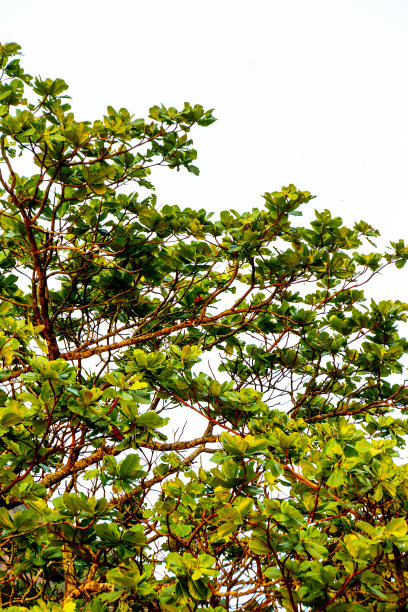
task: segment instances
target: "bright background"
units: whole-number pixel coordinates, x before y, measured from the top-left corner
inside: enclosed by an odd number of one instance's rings
[[[202,2],[179,0],[73,0],[64,3],[53,0],[19,0],[8,2],[0,21],[0,41],[19,41],[25,54],[24,65],[30,74],[63,78],[69,83],[77,118],[93,120],[104,113],[108,103],[116,108],[125,107],[137,116],[146,116],[150,106],[157,104],[180,106],[186,100],[212,108],[219,121],[211,127],[193,131],[201,177],[159,169],[153,176],[160,202],[213,210],[232,208],[242,211],[262,204],[262,194],[292,183],[319,196],[312,204],[319,209],[329,208],[349,223],[362,218],[380,229],[386,240],[407,237],[408,197],[406,178],[408,155],[408,83],[407,78],[408,2],[404,0],[209,0]],[[397,297],[407,301],[408,270],[396,274],[387,272],[375,285],[376,297]]]

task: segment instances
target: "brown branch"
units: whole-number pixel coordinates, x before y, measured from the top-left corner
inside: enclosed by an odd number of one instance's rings
[[[197,319],[191,319],[181,323],[163,328],[155,332],[147,333],[108,345],[100,346],[83,351],[80,349],[60,354],[61,358],[68,360],[72,360],[85,359],[105,352],[123,348],[137,344],[147,342],[153,339],[167,336],[175,332],[191,327],[197,327]],[[231,308],[213,316],[203,317],[199,322],[203,325],[213,323],[224,317],[245,313],[247,314],[259,311],[272,300],[272,296],[257,305],[246,308],[238,309]]]
[[[68,463],[59,470],[44,477],[41,482],[45,487],[49,487],[59,483],[74,472],[77,473],[101,461],[105,455],[117,455],[124,451],[115,447],[104,447],[99,449],[87,457],[70,464]],[[139,447],[163,452],[168,451],[176,451],[189,449],[201,445],[217,442],[218,437],[213,435],[211,436],[206,436],[184,442],[164,443],[141,443]]]

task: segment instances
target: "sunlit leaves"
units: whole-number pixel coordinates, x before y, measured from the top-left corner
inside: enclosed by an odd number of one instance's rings
[[[402,269],[408,257],[404,240],[395,241],[384,255],[372,243],[379,232],[363,220],[349,227],[328,210],[316,211],[303,226],[300,217],[313,196],[291,184],[264,196],[264,205],[243,212],[232,209],[218,213],[163,203],[152,191],[151,169],[157,165],[198,174],[191,132],[216,120],[201,105],[153,106],[146,121],[124,108],[111,108],[93,121],[77,121],[66,98],[67,85],[62,79],[30,78],[20,65],[18,44],[0,45],[0,142],[1,146],[0,207],[0,517],[2,557],[0,580],[3,607],[32,603],[44,612],[60,609],[84,611],[160,609],[164,612],[236,609],[361,610],[372,604],[378,612],[406,609],[407,542],[408,474],[405,462],[408,398],[405,372],[408,343],[403,334],[408,305],[398,300],[367,301],[364,296],[365,283],[392,263]]]

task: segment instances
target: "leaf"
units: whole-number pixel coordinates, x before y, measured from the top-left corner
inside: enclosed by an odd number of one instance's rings
[[[281,503],[281,512],[286,515],[292,520],[295,521],[300,524],[304,523],[305,521],[304,517],[300,511],[293,505],[288,501],[284,500]]]
[[[228,461],[222,465],[222,472],[226,479],[226,480],[230,481],[234,481],[237,477],[238,476],[239,468],[236,462],[234,461]]]
[[[81,476],[85,479],[83,480],[91,480],[97,476],[99,476],[98,475],[100,471],[99,469],[94,469],[92,470],[88,470]]]
[[[135,349],[133,353],[133,354],[138,365],[142,367],[146,368],[148,364],[148,355],[143,350],[139,349]]]
[[[138,416],[137,420],[137,424],[139,427],[152,428],[156,428],[160,427],[165,424],[165,419],[164,419],[152,411],[148,411]]]
[[[314,508],[315,502],[315,497],[312,493],[307,492],[305,493],[304,493],[302,498],[306,509],[309,513]]]
[[[13,527],[13,521],[9,514],[9,513],[6,508],[2,507],[0,507],[0,526],[5,529],[12,529]]]
[[[106,191],[107,189],[105,184],[103,183],[88,183],[89,186],[92,191],[98,195],[102,195],[107,192]]]
[[[121,539],[121,535],[117,525],[113,524],[114,525],[104,524],[100,524],[95,526],[95,532],[98,538],[100,538],[104,543],[109,545],[114,546],[119,544]]]
[[[25,415],[23,405],[13,400],[8,402],[7,406],[0,407],[0,425],[3,427],[12,427],[20,423],[24,420]]]
[[[248,544],[250,551],[257,555],[261,556],[270,554],[271,551],[267,543],[260,540],[261,539],[255,538],[253,538],[249,540]]]
[[[327,481],[327,485],[330,487],[337,488],[341,486],[345,483],[345,475],[343,470],[339,469],[335,468],[337,469],[334,469]]]
[[[215,396],[219,396],[222,388],[220,383],[217,381],[213,380],[210,382],[209,389],[210,393]]]
[[[242,516],[244,517],[247,513],[251,511],[252,507],[253,507],[254,501],[252,498],[248,497],[246,498],[240,498],[237,505],[237,508],[241,515]]]
[[[315,542],[309,542],[304,542],[304,546],[308,553],[316,559],[327,559],[328,557],[328,552],[327,548],[322,545]]]
[[[385,528],[386,532],[396,537],[402,537],[406,535],[408,531],[408,527],[407,523],[405,519],[401,517],[402,518],[395,518],[388,522]]]
[[[122,480],[127,481],[131,481],[136,479],[140,477],[144,473],[140,466],[140,460],[138,455],[132,454],[128,454],[124,460],[119,464],[119,475]]]
[[[219,526],[216,532],[215,537],[217,540],[220,539],[225,539],[233,533],[237,531],[240,527],[234,522],[228,522]]]
[[[233,456],[241,455],[245,454],[245,452],[248,447],[248,442],[245,441],[245,439],[238,436],[233,436],[228,433],[223,433],[221,436],[221,441],[223,446],[227,453]]]
[[[355,522],[356,526],[369,535],[370,537],[375,539],[378,535],[377,530],[374,526],[369,523],[365,521],[360,520]]]
[[[88,513],[90,509],[87,502],[83,498],[76,494],[72,493],[65,492],[59,499],[68,511],[74,515],[80,514],[82,512]]]
[[[152,352],[154,353],[149,353],[147,356],[147,368],[151,370],[153,370],[159,367],[166,359],[166,355],[164,353],[156,352]]]
[[[34,340],[38,346],[44,353],[48,354],[48,348],[45,342],[40,339],[41,338],[36,337]]]
[[[1,301],[0,304],[0,315],[6,314],[10,309],[11,308],[11,304],[9,302],[5,301]]]
[[[209,589],[202,580],[194,580],[190,578],[188,580],[188,590],[190,594],[194,601],[206,601],[210,593]]]
[[[104,593],[103,592],[100,596],[99,594],[99,599],[104,602],[111,603],[123,598],[124,593],[124,589],[119,589],[112,592]]]
[[[146,542],[146,537],[143,531],[143,525],[136,525],[129,530],[125,532],[122,538],[122,543],[127,546],[131,547],[138,546],[143,546]]]
[[[135,390],[144,388],[148,386],[146,382],[136,380],[131,384],[129,388],[132,390]]]
[[[187,536],[190,535],[190,534],[192,530],[192,526],[191,525],[183,524],[179,524],[171,527],[171,529],[173,533],[182,538]]]

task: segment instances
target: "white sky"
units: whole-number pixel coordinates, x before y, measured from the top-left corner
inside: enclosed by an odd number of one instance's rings
[[[150,106],[157,104],[180,106],[186,100],[212,108],[219,121],[208,128],[200,128],[192,134],[199,154],[200,177],[160,169],[154,176],[159,201],[215,211],[233,207],[241,211],[261,205],[261,194],[291,183],[318,196],[313,207],[330,209],[350,223],[361,218],[374,224],[388,240],[406,236],[408,192],[405,179],[408,165],[408,82],[407,78],[408,40],[408,0],[223,0],[191,1],[90,0],[59,2],[48,0],[2,0],[4,4],[0,25],[0,42],[17,41],[23,46],[25,70],[35,75],[65,78],[79,119],[93,120],[104,113],[107,105],[126,108],[137,116],[146,116]],[[387,274],[377,287],[383,295],[408,300],[406,288],[408,271],[396,274]]]

